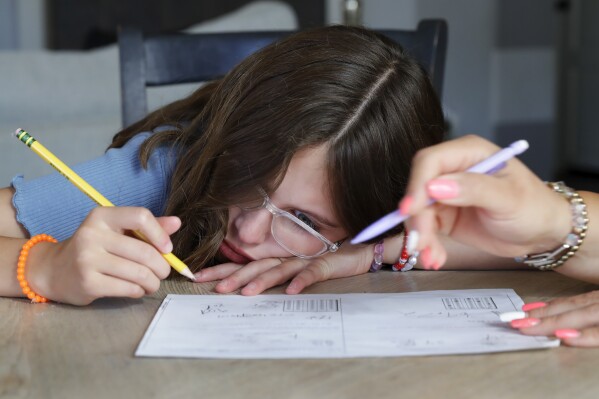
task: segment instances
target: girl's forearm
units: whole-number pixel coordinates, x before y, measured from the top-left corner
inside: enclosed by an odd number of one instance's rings
[[[27,239],[17,238],[0,237],[0,254],[3,254],[0,258],[0,296],[11,297],[19,297],[24,296],[16,276],[17,265],[19,254],[23,245],[27,242]]]
[[[16,221],[16,212],[12,204],[12,199],[14,192],[13,188],[8,187],[0,189],[0,296],[23,296],[21,288],[16,277],[16,272],[18,259],[21,248],[27,241],[27,233],[20,224]]]

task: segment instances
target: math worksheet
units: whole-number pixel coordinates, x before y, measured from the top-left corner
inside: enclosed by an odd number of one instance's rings
[[[408,293],[369,294],[265,295],[246,297],[235,295],[167,295],[136,350],[136,356],[161,357],[272,359],[277,358],[331,358],[407,356],[482,353],[545,348],[559,346],[558,340],[541,337],[524,336],[499,319],[499,313],[520,310],[524,302],[512,289],[490,289],[484,290],[433,291]]]

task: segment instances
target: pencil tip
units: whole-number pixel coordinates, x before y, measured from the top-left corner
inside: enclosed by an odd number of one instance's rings
[[[182,274],[186,277],[187,277],[194,282],[196,282],[196,279],[194,275],[189,269],[190,268],[187,268],[183,270],[182,269],[181,274]]]

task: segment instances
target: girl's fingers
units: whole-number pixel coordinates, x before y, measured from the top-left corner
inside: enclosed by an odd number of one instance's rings
[[[311,259],[301,272],[294,277],[286,289],[286,294],[298,294],[305,288],[315,283],[331,279],[351,276],[367,272],[373,256],[373,245],[369,245],[357,248],[353,247],[351,252],[347,250],[343,253],[338,252]],[[345,267],[348,265],[353,265],[350,267]]]
[[[333,272],[330,266],[324,258],[317,258],[316,260],[309,263],[307,267],[294,277],[287,287],[285,292],[288,294],[298,294],[305,288],[315,283],[326,280],[333,277]]]
[[[159,289],[161,279],[157,277],[151,269],[146,266],[127,259],[109,254],[103,256],[99,256],[96,263],[102,266],[96,271],[100,272],[96,275],[102,275],[113,278],[113,280],[120,280],[141,287],[145,294],[151,294],[155,292]]]
[[[110,233],[103,235],[104,245],[105,250],[115,256],[130,261],[135,264],[143,265],[159,279],[165,279],[170,273],[170,267],[168,263],[164,258],[152,245],[133,237],[125,236],[118,234]]]
[[[209,282],[223,279],[229,276],[233,273],[239,270],[245,266],[233,263],[226,263],[218,265],[215,266],[207,267],[198,272],[194,275],[197,282]]]
[[[140,285],[127,280],[100,274],[96,274],[93,278],[93,281],[88,286],[86,292],[87,299],[78,299],[76,304],[81,305],[86,305],[90,303],[94,300],[103,297],[119,297],[140,298],[147,294],[146,289]]]
[[[278,258],[268,258],[249,263],[233,273],[224,279],[215,286],[215,291],[222,293],[226,293],[234,291],[245,285],[257,276],[281,264],[281,260]]]
[[[342,245],[339,251],[308,260],[304,264],[305,268],[298,273],[292,280],[286,290],[286,294],[297,294],[307,287],[317,282],[335,278],[346,277],[366,273],[369,269],[373,259],[374,244],[369,245]]]
[[[148,209],[139,207],[100,207],[92,209],[87,219],[90,223],[104,224],[111,230],[123,233],[127,230],[131,230],[141,233],[147,241],[161,252],[166,253],[172,252],[173,247],[169,235],[162,227],[156,218]]]
[[[282,284],[290,280],[294,276],[296,275],[306,267],[306,262],[304,259],[294,258],[286,260],[278,266],[272,268],[253,279],[241,290],[241,295],[257,295],[269,288]]]
[[[164,216],[162,217],[158,217],[157,220],[160,225],[166,233],[166,234],[170,236],[180,229],[182,223],[180,218],[176,216]]]

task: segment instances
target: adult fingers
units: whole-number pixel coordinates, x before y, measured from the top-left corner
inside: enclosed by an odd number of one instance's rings
[[[558,330],[571,329],[578,331],[589,328],[595,327],[599,325],[599,303],[594,303],[584,307],[541,318],[536,318],[530,317],[512,321],[512,327],[519,328],[522,333],[528,335],[554,335]]]
[[[453,206],[468,207],[475,207],[484,208],[486,212],[507,214],[513,209],[515,205],[522,197],[518,193],[519,188],[515,186],[513,179],[499,179],[495,176],[483,174],[467,173],[456,173],[438,177],[426,183],[426,191],[428,196],[440,203]],[[549,189],[541,183],[540,188],[549,192]],[[516,159],[511,161],[518,162]]]
[[[524,305],[523,310],[527,311],[527,316],[535,318],[544,318],[580,308],[599,303],[599,290],[589,292],[574,296],[558,298],[553,300],[546,304],[541,302],[537,303]],[[527,306],[533,306],[535,309],[527,310]]]
[[[431,269],[438,270],[444,264],[447,257],[445,248],[439,240],[437,233],[439,229],[439,223],[436,216],[437,216],[435,207],[430,207],[424,209],[416,215],[410,219],[408,229],[410,231],[418,231],[419,239],[416,248],[420,253],[420,264],[426,269]]]
[[[405,213],[412,214],[417,212],[428,204],[425,186],[428,181],[439,176],[455,172],[463,171],[496,152],[500,148],[492,143],[477,136],[469,135],[420,150],[413,159],[410,177],[405,197],[400,204],[400,209]]]
[[[563,329],[554,333],[561,339],[562,343],[569,346],[582,347],[599,347],[599,327],[594,326],[589,328],[585,328],[579,331],[580,330]]]

